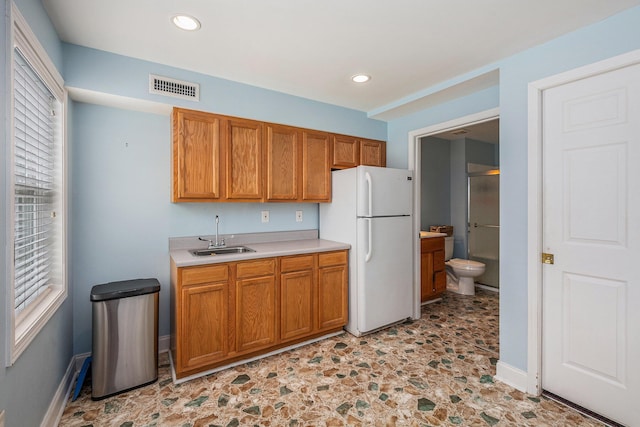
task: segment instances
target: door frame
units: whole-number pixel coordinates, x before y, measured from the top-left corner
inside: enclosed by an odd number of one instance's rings
[[[537,396],[542,393],[542,266],[540,259],[542,251],[543,228],[542,161],[542,140],[543,132],[542,121],[543,91],[582,79],[595,76],[640,63],[640,50],[635,50],[630,52],[584,66],[530,83],[528,87],[528,214],[528,225],[527,273],[528,281],[528,338],[526,392]]]
[[[408,133],[408,169],[414,171],[414,195],[413,218],[414,238],[413,243],[414,265],[414,319],[419,319],[421,315],[421,311],[420,280],[421,276],[420,269],[420,239],[419,237],[421,225],[420,211],[421,209],[421,148],[420,139],[427,136],[434,135],[453,130],[463,127],[481,123],[499,118],[499,107],[487,110],[417,129]]]

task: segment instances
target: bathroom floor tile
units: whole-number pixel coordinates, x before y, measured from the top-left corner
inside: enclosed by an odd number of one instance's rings
[[[421,318],[359,338],[346,333],[320,342],[177,385],[172,383],[167,353],[160,354],[159,380],[154,384],[96,402],[92,401],[90,386],[86,384],[78,400],[67,403],[60,426],[387,426],[597,426],[601,424],[547,398],[527,395],[493,379],[498,358],[498,293],[480,290],[474,297],[446,293],[441,301],[423,306]]]

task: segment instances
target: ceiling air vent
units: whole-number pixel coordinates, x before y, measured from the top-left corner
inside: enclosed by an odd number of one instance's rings
[[[149,93],[153,94],[176,97],[176,98],[187,99],[193,101],[199,101],[199,84],[150,74],[149,77]]]

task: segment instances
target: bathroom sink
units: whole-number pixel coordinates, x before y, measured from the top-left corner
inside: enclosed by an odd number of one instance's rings
[[[256,251],[248,247],[242,246],[232,246],[234,247],[229,247],[206,249],[200,249],[188,251],[195,256],[208,256],[215,255],[234,254],[238,254],[252,252]]]
[[[420,238],[430,238],[441,237],[445,237],[448,235],[445,233],[434,232],[424,231],[420,231]]]

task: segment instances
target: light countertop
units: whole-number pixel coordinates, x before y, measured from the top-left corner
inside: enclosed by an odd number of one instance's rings
[[[283,256],[351,249],[349,244],[315,238],[306,238],[291,240],[277,241],[260,241],[256,243],[234,242],[226,246],[246,246],[256,251],[236,254],[232,254],[201,256],[192,255],[189,251],[191,249],[202,249],[207,247],[207,244],[203,242],[198,242],[196,237],[193,246],[187,248],[183,247],[175,247],[170,250],[170,256],[177,267],[181,267],[219,263]]]
[[[442,233],[425,231],[420,231],[420,238],[429,238],[442,237],[446,237],[447,235],[446,233]]]

